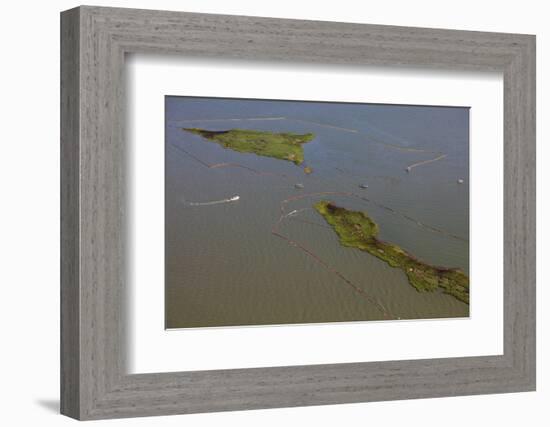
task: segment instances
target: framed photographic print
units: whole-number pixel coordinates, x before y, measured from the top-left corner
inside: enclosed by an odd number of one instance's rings
[[[62,61],[62,264],[61,391],[62,413],[80,420],[521,391],[535,389],[535,36],[94,7],[84,6],[61,13]]]

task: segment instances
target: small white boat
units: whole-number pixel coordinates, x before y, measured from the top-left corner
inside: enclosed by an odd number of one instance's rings
[[[240,196],[236,196],[229,198],[228,201],[236,201],[240,199]]]

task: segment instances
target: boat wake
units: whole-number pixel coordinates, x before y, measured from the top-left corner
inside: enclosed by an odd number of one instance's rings
[[[189,206],[207,206],[221,204],[234,202],[239,200],[241,196],[233,196],[233,197],[225,199],[215,201],[203,202],[188,202],[184,200],[184,203]]]

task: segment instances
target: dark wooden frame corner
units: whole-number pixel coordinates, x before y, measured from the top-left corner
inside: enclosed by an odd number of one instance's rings
[[[79,419],[93,419],[358,402],[535,390],[535,36],[525,35],[275,19],[83,6],[61,13],[61,240],[61,413]],[[329,64],[408,66],[500,71],[504,77],[504,354],[493,356],[204,371],[128,375],[125,369],[125,283],[126,271],[124,95],[124,67],[125,53],[163,53],[209,57],[275,60]]]

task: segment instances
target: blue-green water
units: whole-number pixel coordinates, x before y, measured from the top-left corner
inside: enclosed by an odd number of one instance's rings
[[[375,320],[387,319],[371,300],[379,301],[395,319],[432,318],[469,316],[469,306],[443,293],[418,293],[408,282],[403,272],[361,251],[341,246],[335,234],[311,207],[317,200],[326,199],[351,209],[364,210],[379,224],[381,239],[397,244],[423,261],[436,265],[469,270],[469,109],[462,108],[218,99],[210,98],[166,97],[166,253],[166,327],[171,328]],[[305,163],[314,170],[310,176],[291,162],[231,151],[186,131],[182,127],[198,127],[213,130],[239,128],[280,132],[315,133],[315,139],[304,146]],[[281,221],[278,231],[302,247],[295,246],[271,233],[281,215],[281,202],[290,198],[320,192],[346,192],[362,197],[338,195],[304,197],[284,204],[285,213],[299,211]],[[209,205],[199,204],[238,196],[239,201]],[[341,276],[362,289],[362,294],[354,289]],[[210,169],[205,165],[234,164]],[[439,157],[436,161],[415,165]]]

